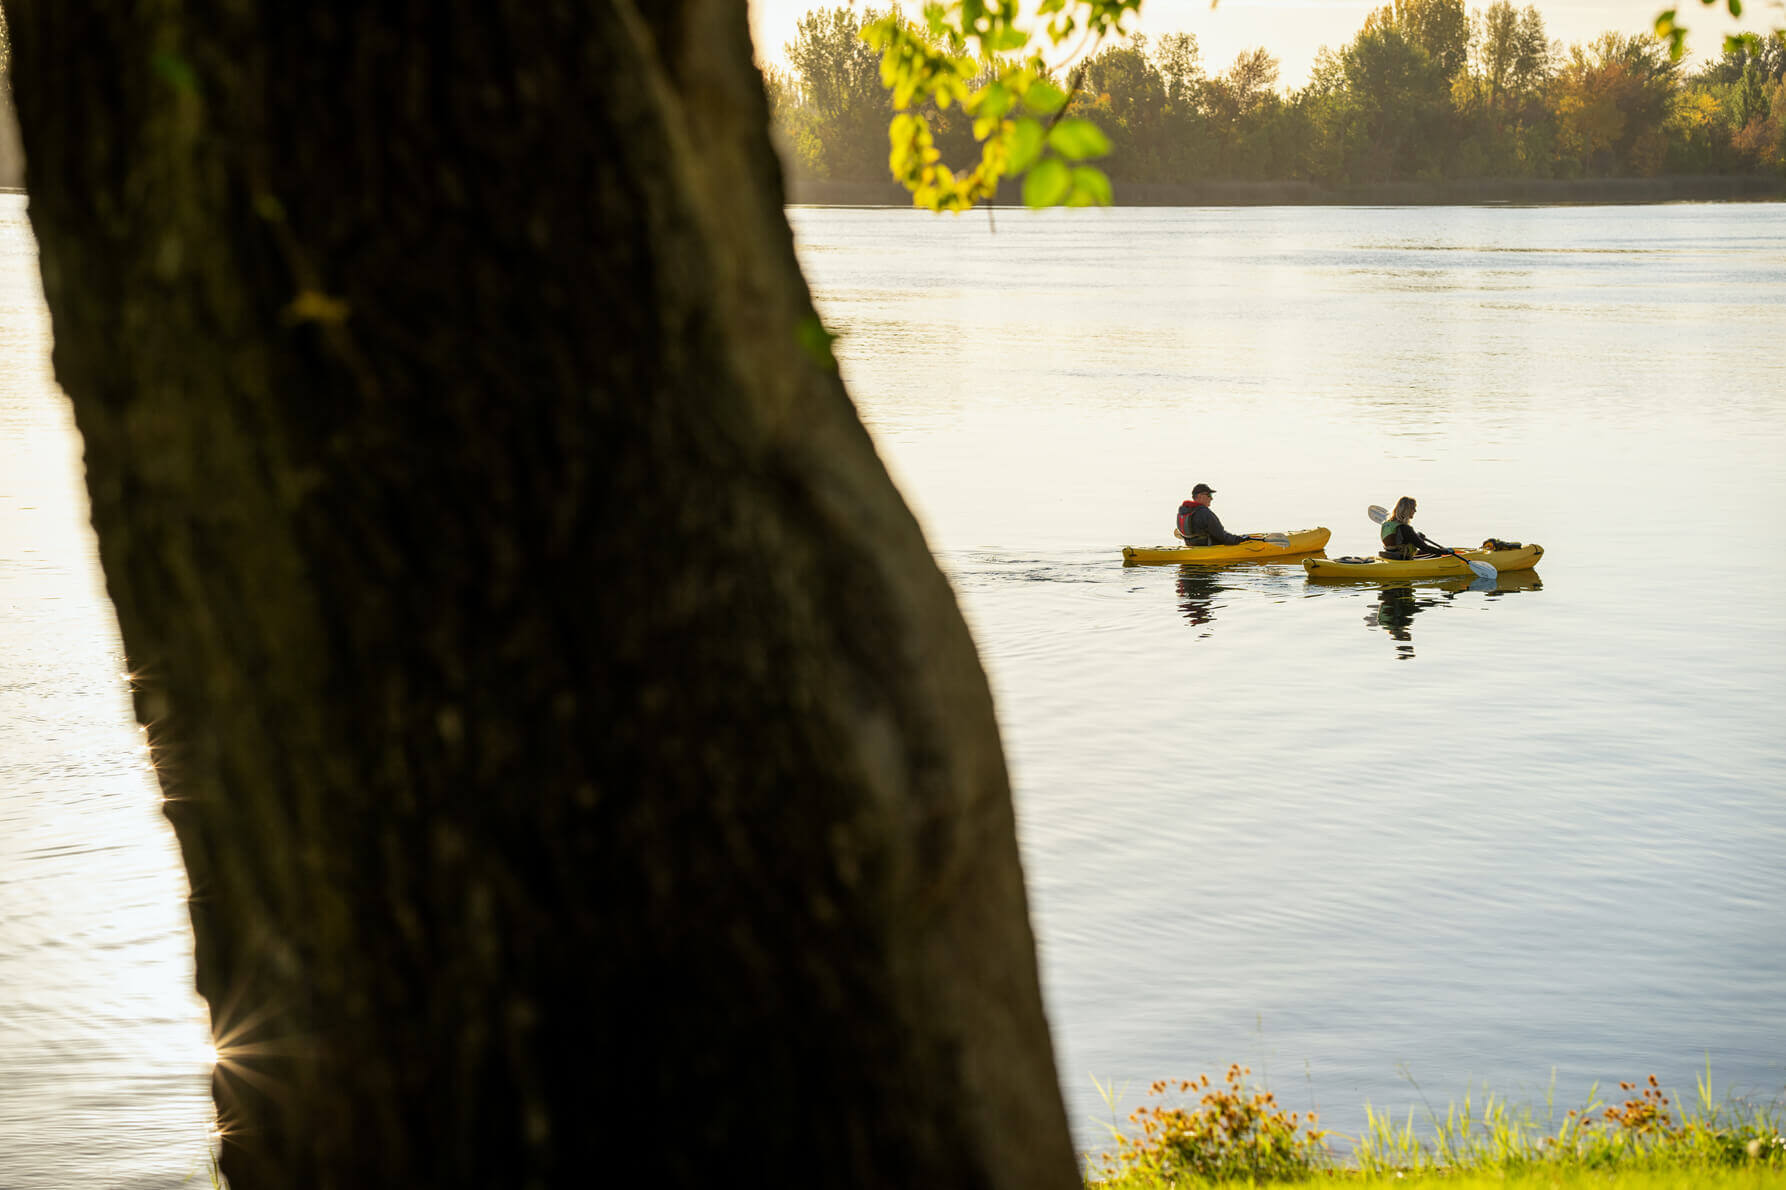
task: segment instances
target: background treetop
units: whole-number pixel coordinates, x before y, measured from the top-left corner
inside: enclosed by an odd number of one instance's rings
[[[1061,60],[1037,62],[1031,41],[1016,59],[986,54],[935,8],[923,23],[899,20],[883,11],[830,8],[810,14],[786,49],[792,72],[768,72],[784,149],[795,177],[869,183],[886,178],[881,135],[889,116],[877,75],[900,81],[891,142],[893,172],[925,207],[960,210],[992,195],[999,176],[1024,175],[1024,198],[1033,201],[1101,201],[1106,177],[1117,184],[1284,180],[1330,185],[1482,178],[1547,179],[1786,172],[1786,43],[1778,36],[1736,40],[1693,69],[1671,60],[1667,43],[1646,35],[1603,34],[1570,46],[1554,41],[1538,8],[1499,0],[1469,12],[1461,0],[1402,0],[1373,11],[1347,43],[1322,52],[1306,85],[1283,90],[1272,46],[1253,47],[1228,64],[1207,63],[1195,35],[1179,32],[1150,39],[1111,27],[1103,37],[1077,25],[1073,42],[1056,48],[1045,28],[1038,41]],[[893,66],[858,39],[859,32],[893,48]]]

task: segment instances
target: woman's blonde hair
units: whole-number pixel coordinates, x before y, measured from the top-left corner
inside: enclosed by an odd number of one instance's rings
[[[1397,501],[1391,519],[1404,524],[1411,522],[1417,507],[1415,499],[1405,495]]]

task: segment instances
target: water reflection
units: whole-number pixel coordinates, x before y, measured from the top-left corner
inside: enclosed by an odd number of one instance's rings
[[[1216,601],[1229,588],[1220,581],[1221,571],[1201,566],[1184,565],[1180,567],[1176,587],[1181,611],[1192,626],[1201,628],[1198,639],[1209,637],[1217,608],[1223,605]]]
[[[1415,616],[1423,608],[1412,587],[1389,587],[1379,592],[1377,608],[1365,615],[1366,622],[1382,628],[1398,643],[1396,649],[1399,659],[1411,659],[1414,655],[1410,627]]]
[[[1507,594],[1542,589],[1542,583],[1535,570],[1499,574],[1492,578],[1456,578],[1417,588],[1412,583],[1384,587],[1377,595],[1376,606],[1363,617],[1367,625],[1384,630],[1396,643],[1395,648],[1398,661],[1414,658],[1412,627],[1414,618],[1423,611],[1446,604],[1465,593],[1481,594],[1491,598]]]

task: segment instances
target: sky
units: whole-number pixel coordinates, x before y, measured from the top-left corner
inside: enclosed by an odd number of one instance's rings
[[[1243,51],[1262,45],[1281,60],[1280,89],[1304,85],[1317,51],[1324,45],[1336,49],[1351,40],[1369,12],[1388,0],[1222,0],[1213,11],[1207,0],[1144,0],[1140,18],[1131,28],[1153,37],[1182,30],[1197,35],[1207,72],[1220,73]],[[1675,0],[1545,0],[1536,4],[1552,38],[1567,43],[1586,41],[1608,30],[1635,34],[1651,27],[1657,12]],[[811,8],[841,6],[847,0],[750,0],[752,29],[760,60],[785,63],[782,47],[792,38],[797,20]],[[1736,27],[1721,7],[1715,10],[1689,0],[1679,0],[1683,21],[1691,32],[1689,47],[1708,57],[1719,54],[1724,33]],[[1777,4],[1753,2],[1747,6],[1742,27],[1760,29],[1768,23],[1786,24],[1786,12]],[[1465,0],[1468,9],[1486,7],[1490,0]],[[921,0],[907,0],[905,7],[916,11]],[[887,7],[890,0],[876,0],[875,7]]]

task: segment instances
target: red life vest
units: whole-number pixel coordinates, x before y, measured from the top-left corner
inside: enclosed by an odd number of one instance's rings
[[[1193,500],[1187,500],[1181,504],[1177,516],[1177,527],[1179,535],[1184,538],[1196,536],[1193,532],[1191,525],[1192,518],[1196,510],[1203,506],[1198,504]]]

